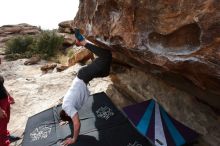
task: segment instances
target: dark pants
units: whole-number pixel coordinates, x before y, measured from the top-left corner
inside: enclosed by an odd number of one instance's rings
[[[77,76],[78,78],[83,80],[86,84],[94,78],[101,77],[105,77],[109,75],[111,62],[112,60],[112,56],[111,51],[104,49],[89,43],[88,42],[85,46],[85,47],[99,57],[92,61],[92,63],[80,69]]]

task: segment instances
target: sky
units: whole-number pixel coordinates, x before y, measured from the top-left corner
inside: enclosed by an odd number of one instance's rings
[[[68,20],[73,20],[78,10],[79,2],[79,0],[1,0],[0,5],[1,3],[0,14],[0,26],[12,24],[12,25],[22,23],[27,23],[31,25],[38,26],[39,26],[43,29],[54,29],[58,28],[58,23]]]

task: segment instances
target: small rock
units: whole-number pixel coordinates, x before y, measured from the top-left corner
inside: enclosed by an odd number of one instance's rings
[[[32,57],[26,61],[25,60],[24,65],[31,65],[36,64],[41,60],[40,57],[41,56],[34,56]]]
[[[84,63],[90,59],[94,60],[92,59],[94,59],[93,53],[90,51],[86,49],[81,49],[77,52],[76,52],[72,58],[69,58],[68,62],[68,66],[70,66],[75,65],[75,64],[80,62],[83,63]]]
[[[56,72],[61,72],[68,68],[70,66],[61,65],[59,66],[57,66],[56,70],[58,71]]]
[[[47,64],[41,67],[41,71],[45,72],[49,72],[47,71],[52,70],[57,67],[57,64],[55,63],[51,63],[53,64]]]

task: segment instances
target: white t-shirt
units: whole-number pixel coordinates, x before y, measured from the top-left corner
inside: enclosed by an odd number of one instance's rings
[[[90,93],[86,85],[83,80],[82,80],[77,77],[74,79],[71,86],[68,90],[64,97],[63,101],[62,108],[66,113],[66,114],[72,118],[80,109],[87,100],[89,97]]]

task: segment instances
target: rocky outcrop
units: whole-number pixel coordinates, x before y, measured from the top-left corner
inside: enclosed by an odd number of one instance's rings
[[[74,45],[75,41],[74,37],[73,39],[71,28],[72,30],[72,25],[73,21],[71,20],[67,21],[60,22],[58,25],[59,27],[58,29],[58,33],[62,35],[63,37],[64,35],[64,44],[65,46],[69,46]]]
[[[215,0],[189,1],[175,0],[161,0],[157,1],[143,0],[139,1],[133,0],[120,1],[112,0],[97,0],[93,1],[87,0],[83,0],[80,4],[78,13],[72,25],[85,29],[86,35],[96,37],[100,42],[105,43],[112,48],[117,51],[117,59],[124,58],[120,61],[146,72],[149,72],[184,90],[200,99],[202,101],[218,109],[220,108],[220,77],[220,28],[220,2]]]
[[[71,20],[67,21],[60,22],[58,25],[60,27],[58,28],[58,32],[67,33],[71,33],[71,30],[73,21]]]
[[[0,48],[4,48],[5,46],[5,42],[6,42],[12,38],[17,36],[26,35],[35,35],[41,32],[41,29],[35,26],[29,25],[30,24],[21,23],[23,24],[13,25],[5,25],[0,27]]]

